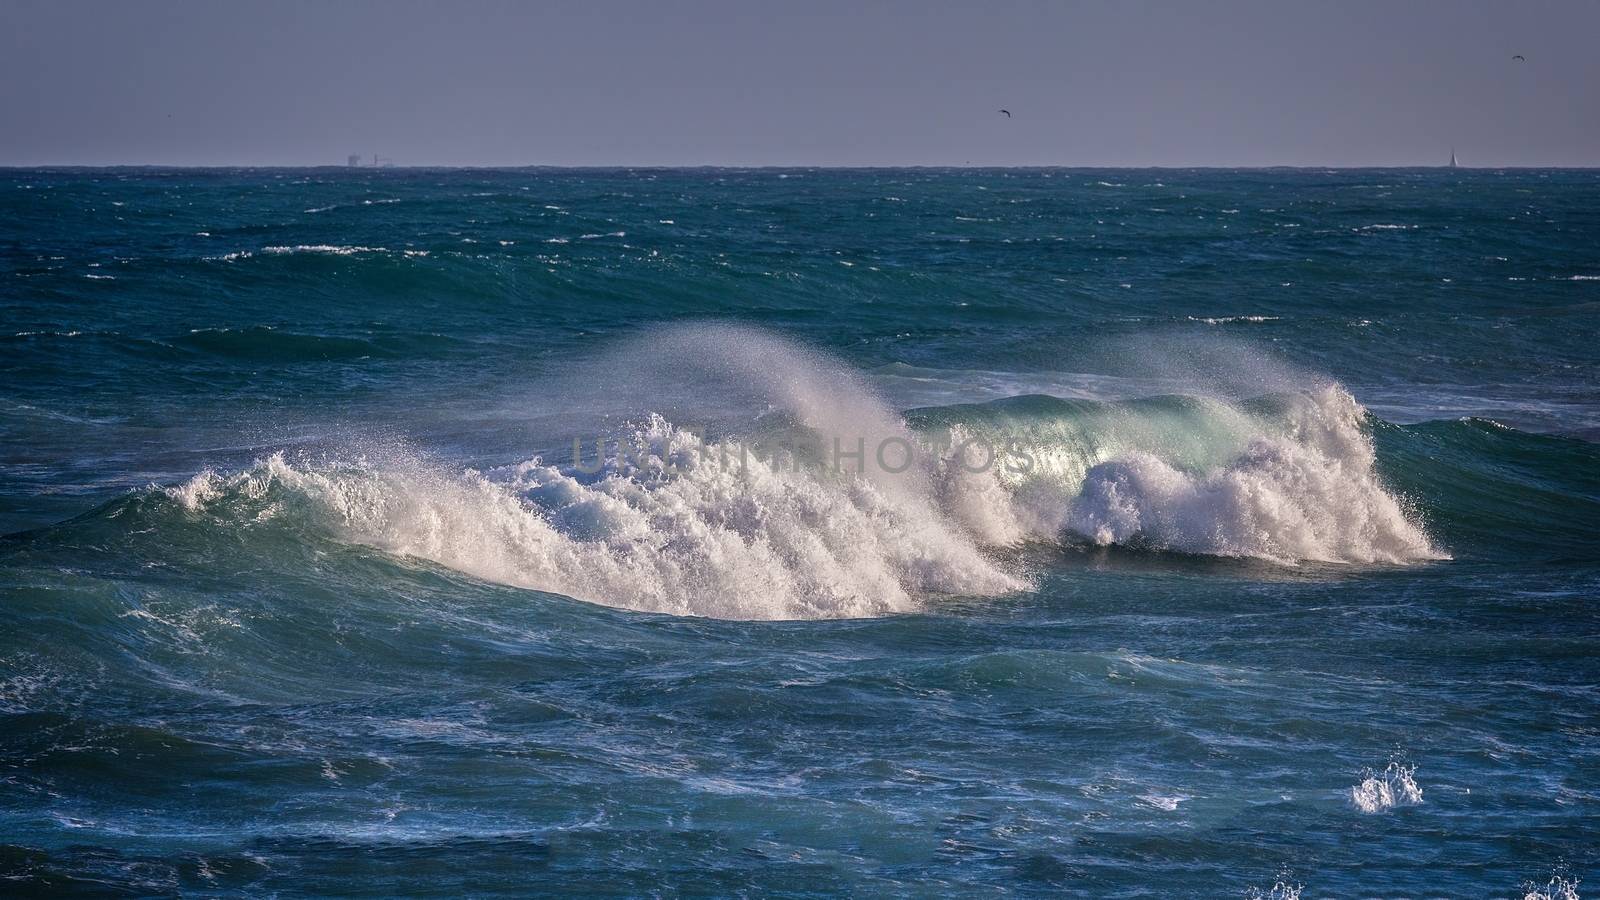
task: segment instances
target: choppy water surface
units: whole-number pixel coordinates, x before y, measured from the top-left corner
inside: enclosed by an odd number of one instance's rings
[[[12,890],[62,893],[788,895],[1576,896],[1596,868],[1600,813],[1600,175],[1575,171],[2,171],[0,175],[0,868]]]

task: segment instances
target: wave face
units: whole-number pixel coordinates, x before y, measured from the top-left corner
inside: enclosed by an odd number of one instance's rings
[[[246,471],[225,476],[205,473],[168,493],[191,511],[213,517],[227,529],[291,506],[330,525],[341,537],[405,556],[421,558],[488,580],[637,610],[742,619],[781,619],[874,616],[915,610],[928,594],[990,595],[1021,589],[1028,583],[983,555],[978,544],[925,498],[896,496],[860,478],[841,483],[755,466],[745,476],[718,465],[713,458],[738,447],[708,447],[660,420],[635,436],[661,448],[641,461],[608,457],[597,480],[585,481],[536,460],[493,473],[442,473],[418,462],[383,465],[294,466],[277,455]],[[669,477],[655,472],[668,464],[679,469]]]
[[[929,594],[989,596],[1028,585],[983,552],[998,539],[978,521],[940,500],[957,488],[942,459],[927,467],[882,465],[875,453],[851,471],[770,458],[769,463],[738,440],[711,442],[654,415],[587,463],[576,459],[564,469],[536,459],[487,471],[451,472],[400,453],[381,461],[317,466],[291,464],[281,453],[234,475],[205,472],[166,493],[188,509],[219,518],[226,528],[291,506],[326,523],[350,540],[441,564],[486,579],[636,610],[747,619],[858,617],[911,611]],[[660,331],[649,338],[651,366],[694,358],[708,378],[732,378],[759,394],[793,426],[807,431],[817,445],[910,446],[915,436],[870,390],[818,355],[759,331],[717,326]]]
[[[1184,471],[1153,453],[1139,451],[1091,467],[1068,515],[1068,528],[1099,544],[1139,542],[1152,547],[1202,554],[1253,557],[1286,563],[1304,560],[1361,563],[1401,563],[1444,557],[1397,498],[1385,489],[1376,472],[1373,442],[1364,429],[1365,412],[1344,389],[1332,385],[1295,399],[1280,432],[1252,437],[1242,452],[1219,469],[1197,473]]]
[[[558,466],[539,458],[485,471],[452,471],[403,452],[332,464],[293,463],[281,453],[233,475],[205,472],[165,494],[228,529],[291,511],[320,521],[348,540],[436,563],[488,580],[636,610],[742,619],[797,619],[870,616],[917,610],[934,595],[989,596],[1026,589],[1032,582],[996,554],[1028,543],[1089,543],[1296,563],[1396,564],[1445,558],[1379,479],[1364,410],[1337,384],[1249,405],[1185,398],[1142,403],[1063,406],[1047,397],[1021,417],[1015,400],[996,407],[922,412],[927,428],[917,431],[835,361],[757,330],[714,326],[660,331],[649,338],[654,360],[693,358],[702,373],[733,378],[765,399],[767,426],[759,436],[710,440],[653,415],[616,441],[597,441],[594,459]],[[793,454],[764,453],[757,441],[781,433]]]

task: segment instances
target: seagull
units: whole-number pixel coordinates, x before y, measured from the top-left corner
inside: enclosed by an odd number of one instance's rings
[[[1518,54],[1513,56],[1513,60],[1518,61],[1527,61],[1523,55]]]
[[[1006,109],[1001,109],[997,111],[1010,118],[1012,117],[1012,113]]]

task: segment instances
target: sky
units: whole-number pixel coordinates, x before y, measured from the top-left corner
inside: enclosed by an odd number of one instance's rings
[[[1453,148],[1465,166],[1600,166],[1600,0],[1497,2],[1446,0],[1016,2],[683,0],[529,2],[74,0],[0,0],[0,165],[325,165],[376,153],[402,165],[786,165],[1342,166],[1443,164]]]

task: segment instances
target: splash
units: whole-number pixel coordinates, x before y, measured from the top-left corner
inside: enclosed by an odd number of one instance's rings
[[[1368,770],[1360,783],[1349,789],[1350,803],[1358,810],[1367,814],[1381,813],[1396,807],[1420,805],[1423,801],[1422,791],[1414,780],[1415,766],[1408,766],[1392,761],[1382,772]]]
[[[1028,588],[1030,581],[1001,551],[1029,543],[1083,542],[1295,562],[1397,563],[1440,555],[1375,474],[1375,454],[1360,405],[1336,384],[1292,395],[1267,409],[1215,398],[1168,398],[1120,403],[1024,398],[961,408],[941,422],[912,425],[842,363],[763,332],[731,326],[663,328],[570,372],[544,391],[591,419],[635,422],[597,447],[591,464],[546,455],[489,471],[454,470],[405,452],[358,453],[334,464],[312,464],[276,455],[232,476],[205,473],[167,492],[184,509],[239,521],[262,521],[295,509],[335,528],[342,539],[433,562],[485,579],[635,610],[743,619],[862,617],[914,611],[937,595],[990,596]],[[758,445],[773,434],[801,438],[834,465],[797,453],[781,465]],[[650,406],[696,417],[684,426]]]
[[[203,473],[167,494],[192,512],[262,522],[299,508],[334,527],[341,537],[399,555],[431,561],[484,579],[637,610],[738,619],[803,619],[875,616],[920,609],[921,599],[934,594],[991,595],[1022,589],[1028,582],[987,556],[978,540],[924,495],[887,489],[866,478],[832,478],[802,468],[723,465],[740,451],[738,444],[711,444],[658,418],[636,434],[639,449],[609,456],[597,478],[585,478],[535,459],[503,470],[451,474],[414,459],[317,467],[292,463],[280,454],[233,476]]]
[[[1281,878],[1269,888],[1264,890],[1253,886],[1245,891],[1245,900],[1300,900],[1304,885],[1297,883],[1292,883],[1285,878]]]
[[[1523,900],[1580,900],[1577,890],[1579,880],[1575,878],[1569,879],[1559,876],[1553,876],[1543,887],[1530,882],[1522,886],[1525,892]]]
[[[1138,449],[1090,468],[1067,514],[1066,528],[1096,545],[1135,544],[1158,549],[1210,555],[1252,557],[1288,564],[1303,560],[1351,563],[1399,563],[1443,557],[1398,499],[1385,489],[1376,472],[1374,445],[1363,427],[1364,409],[1342,388],[1332,385],[1298,396],[1284,424],[1249,439],[1241,453],[1220,468],[1198,471],[1179,467],[1153,452]]]

